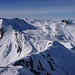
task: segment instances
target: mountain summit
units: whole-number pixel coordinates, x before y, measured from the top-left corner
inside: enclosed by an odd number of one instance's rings
[[[75,45],[75,20],[54,20],[56,21],[48,20],[36,20],[30,19],[32,20],[26,19],[18,19],[20,18],[8,19],[0,18],[0,75],[74,75],[75,73],[75,47],[74,49]]]

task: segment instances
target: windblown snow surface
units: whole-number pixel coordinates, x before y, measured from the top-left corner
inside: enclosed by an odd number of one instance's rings
[[[51,21],[53,20],[37,20],[29,19],[31,20],[25,19],[20,19],[16,18],[12,19],[6,19],[0,18],[0,75],[75,75],[75,20],[69,20],[65,21],[59,20]]]

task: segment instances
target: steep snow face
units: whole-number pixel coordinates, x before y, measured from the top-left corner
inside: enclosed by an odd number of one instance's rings
[[[75,53],[74,49],[75,45],[75,28],[75,24],[74,20],[61,21],[59,20],[54,21],[48,20],[35,20],[21,19],[16,18],[12,19],[0,19],[0,23],[2,30],[1,28],[0,34],[1,32],[0,45],[0,75],[11,75],[9,74],[16,75],[20,75],[18,74],[25,75],[74,75],[75,73],[74,68],[75,70],[75,64],[74,66],[75,60]]]
[[[12,63],[11,62],[16,60],[31,53],[32,51],[33,53],[32,49],[33,49],[31,45],[30,44],[29,39],[30,41],[29,37],[24,33],[23,34],[23,29],[28,30],[26,29],[31,29],[32,30],[33,29],[34,31],[35,27],[25,22],[24,21],[25,25],[23,23],[23,27],[21,23],[21,26],[20,23],[17,22],[19,20],[15,19],[17,20],[13,19],[14,20],[3,19],[3,23],[1,20],[1,24],[3,27],[3,31],[4,35],[3,33],[3,38],[1,38],[0,43],[0,65],[7,65],[8,63]],[[23,21],[19,19],[20,22]],[[17,28],[16,26],[17,24]],[[20,25],[20,28],[19,26]],[[28,37],[28,40],[27,38]]]
[[[23,58],[18,60],[15,62],[14,62],[8,66],[4,67],[3,66],[3,70],[2,74],[9,73],[13,74],[13,70],[15,75],[17,74],[28,75],[32,74],[30,75],[47,75],[45,74],[50,75],[72,75],[70,74],[74,75],[75,73],[74,68],[75,70],[75,64],[74,66],[75,61],[74,58],[75,60],[75,53],[72,52],[65,47],[63,45],[56,41],[55,40],[52,44],[52,46],[49,46],[45,51],[38,53],[34,54],[24,57]],[[10,71],[12,72],[9,72]]]
[[[38,54],[34,54],[32,55],[17,61],[12,65],[17,66],[21,66],[24,68],[20,69],[19,68],[19,72],[24,75],[24,74],[29,75],[31,73],[33,75],[46,75],[44,74],[53,75],[72,75],[70,74],[74,75],[75,73],[74,68],[75,70],[75,64],[74,66],[75,60],[74,61],[75,57],[75,54],[74,54],[61,44],[59,42],[55,41],[52,43],[52,46],[48,47],[47,50]],[[30,72],[25,72],[28,71]],[[27,70],[24,70],[25,69]]]
[[[0,51],[1,49],[0,54],[0,64],[1,66],[10,64],[10,63],[19,59],[26,56],[31,55],[35,53],[36,53],[46,50],[48,46],[49,47],[51,45],[52,41],[48,40],[41,39],[39,38],[37,33],[38,33],[36,29],[35,31],[36,27],[29,24],[22,20],[18,19],[10,19],[12,20],[7,19],[3,19],[2,25],[3,27],[3,36],[0,41]],[[18,21],[19,20],[21,24],[21,20],[22,21],[26,24],[21,25],[23,24],[20,25]],[[25,30],[23,30],[24,27]],[[36,33],[37,35],[38,36],[35,35]]]
[[[21,31],[29,29],[37,29],[35,27],[29,24],[23,20],[21,19],[16,18],[12,19],[3,19],[3,22],[2,23],[4,27],[11,25],[14,30]]]

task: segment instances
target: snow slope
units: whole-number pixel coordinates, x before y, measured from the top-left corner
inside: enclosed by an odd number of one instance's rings
[[[67,20],[66,22],[61,20],[51,21],[53,20],[36,20],[20,19],[16,18],[12,19],[5,19],[1,18],[0,21],[0,75],[74,75],[75,73],[75,64],[74,66],[75,60],[74,61],[75,57],[75,36],[75,21],[73,20]]]

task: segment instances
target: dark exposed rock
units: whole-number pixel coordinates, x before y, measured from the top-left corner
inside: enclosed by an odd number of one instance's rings
[[[43,71],[44,69],[40,61],[38,61],[39,63],[39,69]]]
[[[40,75],[40,72],[36,72],[34,69],[30,68],[30,71],[34,73],[36,75]]]
[[[50,66],[52,71],[55,71],[56,70],[50,61],[48,61],[48,62]]]
[[[73,22],[69,20],[64,20],[66,19],[62,20],[62,23],[71,24]]]
[[[31,68],[32,67],[33,69],[33,61],[31,57],[30,58],[29,63]]]
[[[21,54],[22,48],[18,45],[17,53],[19,53],[20,52]]]
[[[3,33],[4,35],[3,28],[4,27],[0,28],[0,36],[1,34],[0,39],[3,38]]]
[[[24,59],[22,59],[17,61],[12,65],[16,66],[21,65],[19,66],[24,66]]]

